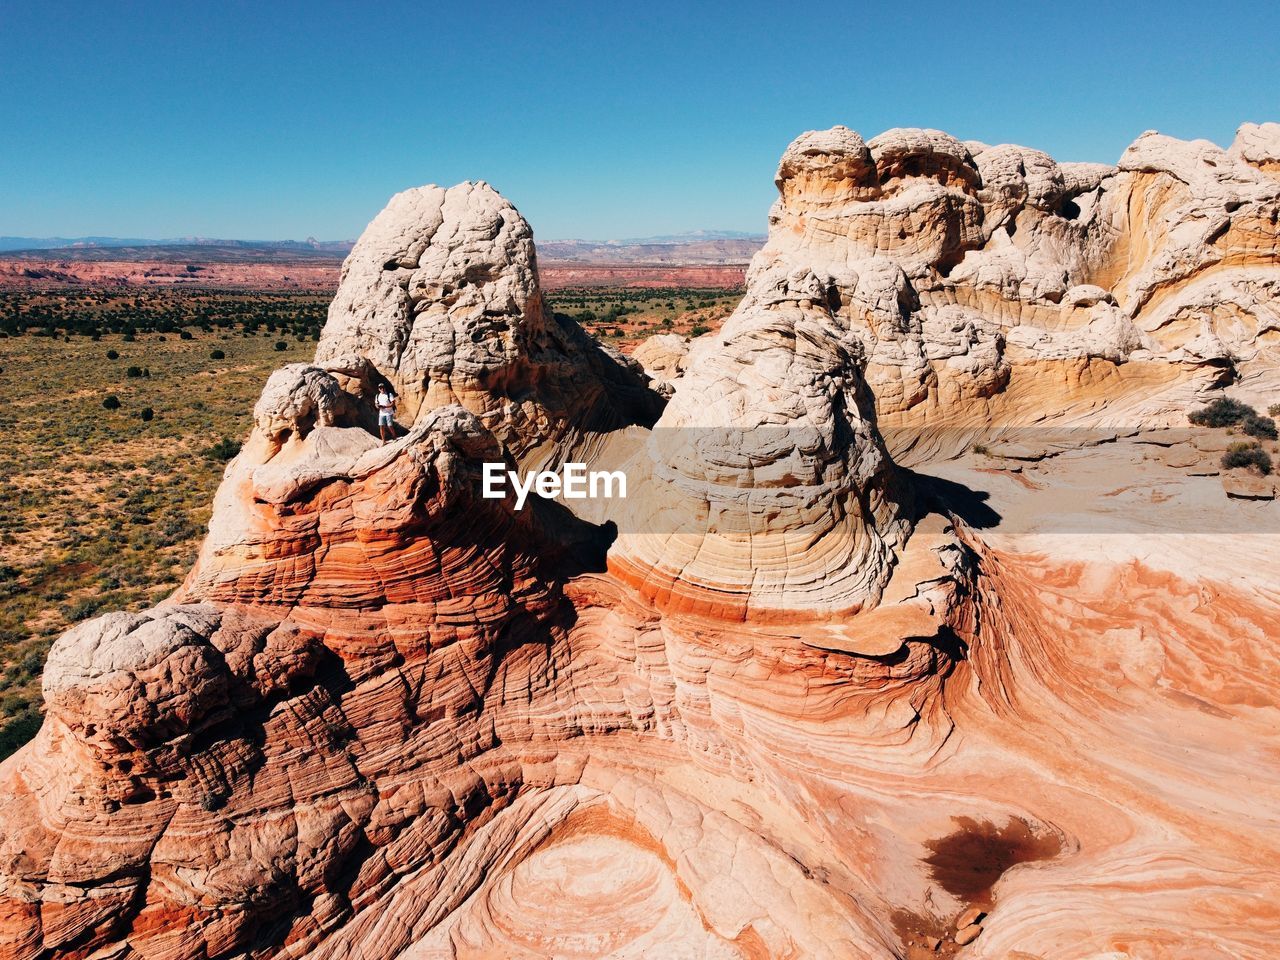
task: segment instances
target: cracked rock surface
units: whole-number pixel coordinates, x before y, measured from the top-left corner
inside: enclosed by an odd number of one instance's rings
[[[487,183],[423,187],[395,195],[351,251],[314,362],[284,366],[267,380],[243,451],[228,466],[197,563],[176,595],[143,614],[109,613],[68,630],[49,653],[40,734],[0,767],[0,956],[17,960],[472,960],[476,958],[977,958],[1031,960],[1267,957],[1280,934],[1280,785],[1276,504],[1199,468],[1216,439],[1176,435],[1190,405],[1232,383],[1241,396],[1266,396],[1280,370],[1280,126],[1247,124],[1229,149],[1144,133],[1115,166],[1063,163],[1024,147],[963,142],[936,130],[892,130],[867,140],[845,127],[802,134],[781,157],[768,243],[750,267],[746,297],[721,330],[691,344],[659,338],[627,361],[544,309],[530,225]],[[483,463],[524,470],[576,462],[628,475],[627,499],[515,503],[481,496]],[[388,382],[401,395],[399,438],[379,443],[372,397]],[[1247,530],[1250,564],[1234,561]]]

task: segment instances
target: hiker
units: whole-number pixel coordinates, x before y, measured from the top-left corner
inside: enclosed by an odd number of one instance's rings
[[[380,438],[384,443],[389,439],[394,440],[396,435],[394,416],[397,402],[397,397],[389,384],[382,384],[375,399],[378,413],[378,425]]]

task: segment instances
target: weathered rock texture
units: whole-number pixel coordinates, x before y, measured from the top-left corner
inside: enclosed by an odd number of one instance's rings
[[[1188,143],[1148,132],[1132,144],[1116,166],[1057,163],[1043,153],[1011,145],[964,144],[937,130],[893,130],[867,141],[845,128],[803,135],[788,148],[779,166],[769,243],[752,265],[746,310],[786,300],[819,303],[864,346],[866,381],[893,451],[911,462],[907,447],[924,445],[931,456],[951,426],[1029,423],[1090,427],[1181,421],[1188,402],[1206,388],[1240,379],[1275,385],[1280,324],[1276,246],[1280,183],[1272,157],[1280,141],[1277,124],[1247,125],[1229,152],[1202,140]]]
[[[267,381],[248,442],[228,468],[199,560],[179,594],[145,614],[109,614],[71,629],[52,649],[44,678],[47,718],[37,738],[0,768],[0,954],[6,957],[180,960],[224,958],[735,957],[1235,958],[1269,956],[1280,933],[1277,594],[1266,573],[1280,557],[1272,502],[1227,500],[1217,479],[1178,472],[1201,461],[1157,428],[1184,421],[1186,403],[1234,379],[1255,393],[1276,381],[1280,132],[1249,124],[1230,150],[1144,134],[1115,167],[1062,163],[1025,148],[962,143],[938,131],[894,130],[868,141],[844,128],[802,135],[782,156],[769,242],[752,265],[746,299],[722,329],[687,350],[664,340],[640,353],[656,380],[543,310],[531,232],[514,208],[484,183],[397,195],[351,252],[314,365],[290,364]],[[629,474],[627,500],[513,503],[480,496],[482,463],[526,467],[575,460]],[[405,436],[384,446],[372,435],[372,393],[387,380],[401,393]],[[1012,471],[945,460],[980,434],[1020,458]],[[1242,528],[1253,530],[1248,571],[1225,561]],[[1087,524],[1068,536],[1050,522],[1070,515]]]
[[[576,324],[562,322],[543,306],[531,228],[510,203],[484,182],[461,184],[449,189],[429,186],[398,193],[366,229],[344,264],[341,281],[317,350],[319,365],[344,365],[352,354],[364,358],[402,397],[401,413],[411,421],[420,413],[451,403],[472,410],[517,456],[544,440],[567,445],[581,433],[607,431],[632,423],[651,424],[661,407],[629,362],[591,340]]]

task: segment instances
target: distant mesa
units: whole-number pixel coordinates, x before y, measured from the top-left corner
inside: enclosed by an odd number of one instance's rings
[[[64,286],[190,284],[193,278],[182,269],[191,262],[202,267],[198,285],[208,288],[283,288],[331,291],[337,287],[341,262],[354,245],[349,241],[247,241],[189,238],[170,240],[136,240],[99,237],[71,239],[0,238],[0,289],[45,289]],[[540,245],[546,287],[677,287],[736,288],[742,286],[746,264],[763,243],[763,238],[718,231],[702,231],[633,241],[553,241]]]
[[[31,259],[55,258],[96,260],[142,258],[157,260],[173,260],[199,256],[227,262],[257,262],[274,259],[342,259],[351,251],[354,241],[321,241],[309,236],[305,241],[250,241],[192,237],[158,240],[103,237],[62,238],[0,237],[0,256]],[[565,259],[599,263],[745,264],[765,240],[764,236],[732,231],[695,231],[687,233],[639,239],[598,241],[580,240],[545,241],[541,246],[545,260]]]
[[[0,766],[0,956],[36,958],[623,958],[1142,958],[1271,956],[1280,928],[1280,754],[1276,503],[1228,496],[1214,466],[1230,439],[1188,430],[1188,409],[1227,390],[1256,404],[1280,394],[1280,126],[1246,124],[1230,149],[1145,133],[1112,165],[1062,163],[1026,147],[965,142],[936,130],[892,129],[868,140],[844,126],[801,134],[780,158],[767,240],[751,257],[741,303],[720,329],[690,340],[665,334],[625,358],[544,304],[544,250],[514,205],[485,182],[411,188],[392,197],[347,255],[314,361],[284,365],[267,380],[240,454],[228,464],[197,561],[177,593],[148,611],[109,613],[73,627],[52,646],[43,680],[45,719],[38,736]],[[627,473],[627,499],[532,502],[525,511],[480,494],[485,463],[549,471],[571,462]],[[378,441],[374,395],[389,384],[400,397],[398,439]],[[680,242],[683,248],[756,242],[722,236]]]

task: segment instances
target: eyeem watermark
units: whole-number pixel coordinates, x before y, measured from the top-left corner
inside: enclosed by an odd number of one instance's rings
[[[507,483],[515,494],[515,510],[522,510],[531,491],[546,499],[627,498],[627,478],[623,471],[588,471],[585,463],[565,463],[560,474],[554,471],[529,471],[522,476],[516,472],[507,470],[505,463],[484,462],[482,496],[487,499],[505,499]]]

